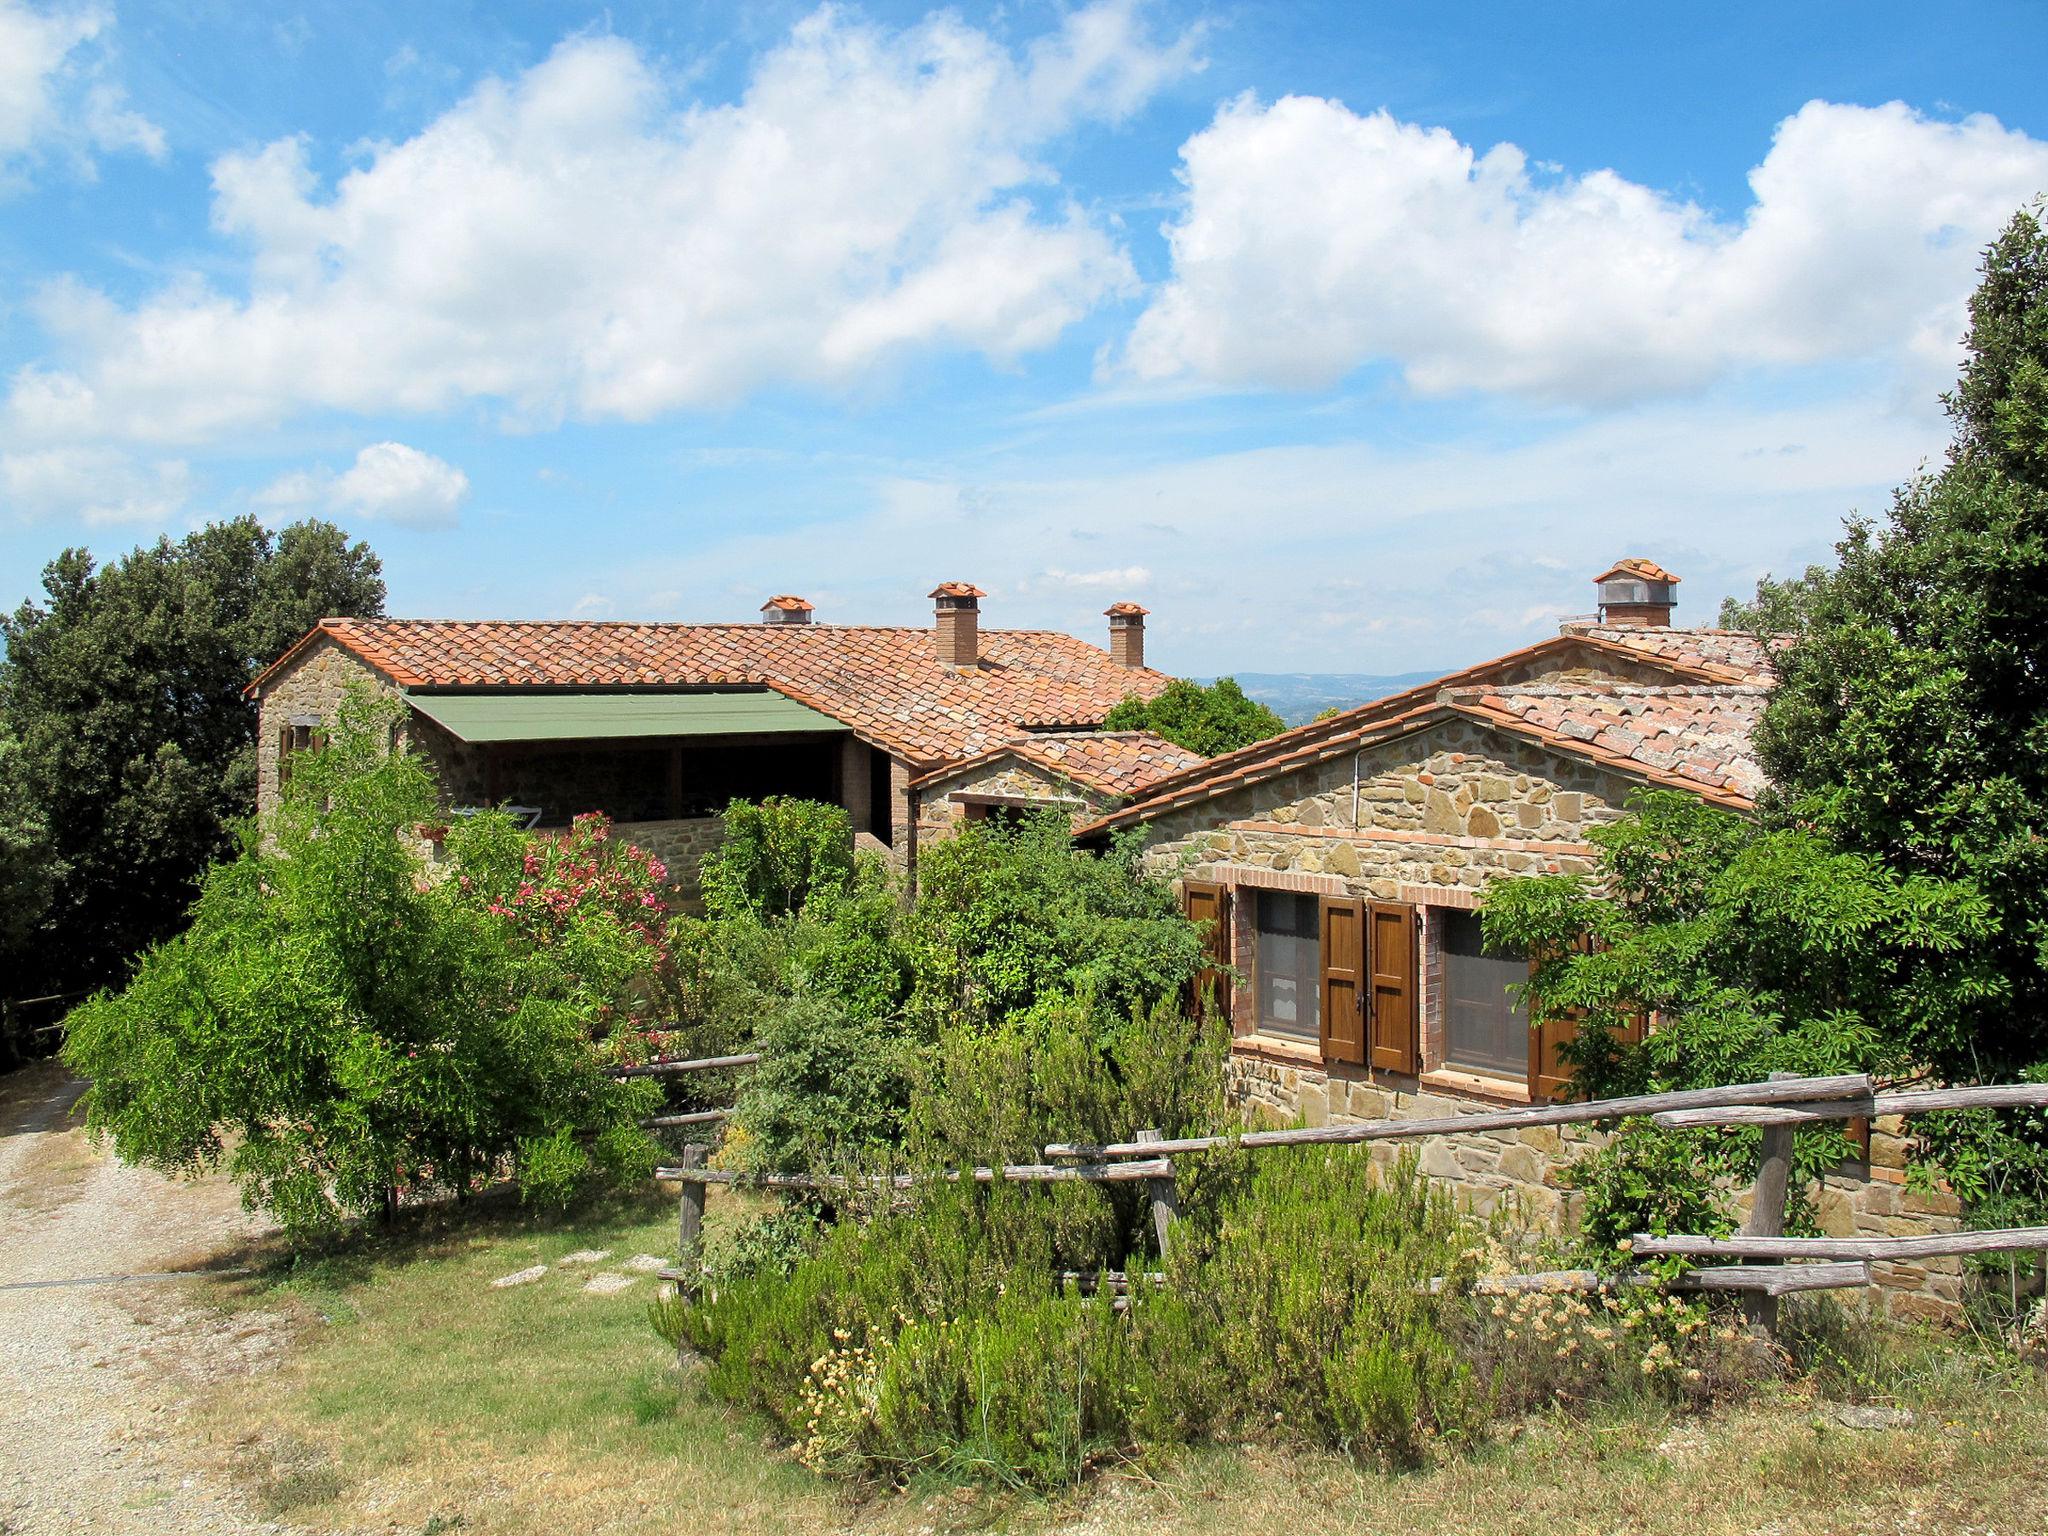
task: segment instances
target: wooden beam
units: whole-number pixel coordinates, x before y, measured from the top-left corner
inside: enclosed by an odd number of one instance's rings
[[[1431,1118],[1374,1120],[1302,1129],[1180,1139],[1158,1143],[1127,1142],[1106,1145],[1058,1144],[1045,1148],[1047,1157],[1101,1160],[1114,1157],[1186,1153],[1213,1149],[1235,1143],[1250,1148],[1289,1145],[1329,1145],[1541,1126],[1587,1123],[1680,1109],[1869,1098],[1872,1086],[1866,1073],[1746,1084],[1553,1105],[1543,1105]]]
[[[744,1067],[760,1063],[761,1057],[757,1052],[736,1055],[688,1060],[658,1061],[641,1065],[610,1069],[609,1076],[622,1079],[649,1076],[664,1076],[703,1070]]]
[[[1018,1164],[930,1174],[880,1175],[851,1179],[846,1176],[770,1172],[766,1173],[699,1169],[688,1166],[656,1168],[655,1179],[664,1182],[717,1183],[770,1188],[811,1190],[860,1186],[907,1188],[930,1182],[957,1182],[964,1177],[975,1182],[1089,1182],[1106,1183],[1139,1182],[1172,1176],[1172,1162],[1162,1159],[1087,1165]]]
[[[1869,1238],[1791,1237],[1746,1234],[1722,1238],[1682,1235],[1658,1237],[1645,1234],[1635,1237],[1633,1251],[1639,1255],[1720,1256],[1747,1258],[1854,1260],[1911,1260],[1983,1253],[2048,1249],[2048,1226],[1903,1237]]]
[[[1735,1106],[1718,1109],[1669,1110],[1653,1115],[1654,1123],[1667,1128],[1798,1125],[1888,1114],[1906,1115],[1969,1108],[2048,1107],[2048,1084],[2021,1083],[1875,1093],[1865,1100],[1844,1099],[1823,1103]]]
[[[1788,1265],[1739,1265],[1687,1269],[1669,1283],[1671,1289],[1758,1292],[1773,1296],[1796,1291],[1855,1287],[1872,1283],[1867,1262]],[[1511,1295],[1531,1293],[1586,1293],[1622,1289],[1649,1288],[1666,1284],[1660,1277],[1636,1271],[1617,1276],[1584,1269],[1477,1277],[1472,1290],[1477,1295]],[[1440,1276],[1424,1287],[1431,1294],[1440,1294],[1445,1284]]]
[[[689,1126],[723,1122],[733,1111],[727,1107],[694,1112],[656,1116],[640,1121],[640,1126],[644,1128],[655,1128]]]

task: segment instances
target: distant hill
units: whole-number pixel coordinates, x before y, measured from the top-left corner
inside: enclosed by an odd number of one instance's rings
[[[1240,672],[1232,674],[1247,694],[1277,712],[1290,727],[1308,722],[1327,709],[1344,710],[1394,694],[1443,676],[1439,670],[1393,675],[1355,674],[1267,674]]]

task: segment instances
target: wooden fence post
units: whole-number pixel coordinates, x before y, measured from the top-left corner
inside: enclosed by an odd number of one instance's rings
[[[1762,1144],[1751,1213],[1743,1229],[1744,1236],[1775,1237],[1784,1235],[1794,1148],[1795,1126],[1788,1124],[1766,1126],[1762,1132]],[[1778,1320],[1778,1297],[1763,1293],[1745,1294],[1744,1311],[1749,1322],[1774,1331]],[[1772,1081],[1796,1076],[1794,1072],[1772,1072]]]
[[[681,1184],[679,1206],[678,1293],[685,1300],[693,1299],[697,1288],[696,1272],[700,1253],[706,1185],[700,1180],[686,1178]],[[681,1166],[686,1170],[701,1169],[706,1159],[706,1148],[701,1144],[694,1143],[681,1148]]]
[[[1166,1260],[1169,1228],[1177,1213],[1177,1185],[1169,1164],[1169,1171],[1164,1177],[1145,1180],[1145,1187],[1151,1203],[1151,1212],[1161,1261]],[[1137,1132],[1133,1140],[1139,1143],[1151,1143],[1165,1139],[1157,1128],[1147,1128]]]

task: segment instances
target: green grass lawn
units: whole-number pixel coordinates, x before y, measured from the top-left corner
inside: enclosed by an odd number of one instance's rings
[[[294,1335],[284,1366],[217,1385],[188,1420],[198,1453],[240,1478],[263,1510],[304,1529],[487,1533],[876,1532],[979,1530],[1311,1536],[1334,1531],[1554,1536],[1592,1531],[1724,1536],[1758,1531],[2048,1534],[2048,1401],[2038,1381],[2002,1382],[1939,1365],[1901,1371],[1885,1393],[1912,1410],[1912,1424],[1879,1432],[1843,1427],[1809,1389],[1771,1388],[1753,1402],[1704,1420],[1653,1414],[1591,1422],[1542,1417],[1511,1427],[1491,1446],[1428,1471],[1395,1478],[1355,1470],[1339,1458],[1247,1446],[1211,1448],[1096,1477],[1083,1489],[1051,1501],[942,1485],[863,1495],[821,1481],[797,1466],[756,1424],[700,1397],[645,1321],[653,1278],[611,1297],[585,1293],[586,1279],[638,1253],[673,1253],[674,1203],[652,1194],[548,1221],[499,1202],[409,1218],[398,1231],[317,1263],[209,1284],[208,1299],[227,1309],[285,1314]],[[713,1229],[755,1209],[749,1198],[714,1189],[706,1222]],[[489,1280],[543,1262],[551,1270],[535,1283],[494,1291]],[[552,1268],[576,1249],[611,1249],[605,1264]]]

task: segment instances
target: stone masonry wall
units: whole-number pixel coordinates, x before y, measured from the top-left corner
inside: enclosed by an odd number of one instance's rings
[[[918,793],[917,818],[919,840],[934,840],[951,836],[968,816],[968,807],[950,798],[956,794],[976,794],[1047,803],[1048,807],[1068,810],[1075,826],[1107,811],[1117,803],[1114,797],[1075,784],[1006,754],[923,786]]]
[[[1397,900],[1400,886],[1479,887],[1499,876],[1590,872],[1594,866],[1585,831],[1616,816],[1633,782],[1462,720],[1364,749],[1353,757],[1342,757],[1166,814],[1145,826],[1147,867],[1206,880],[1231,867],[1338,876],[1355,895]]]

